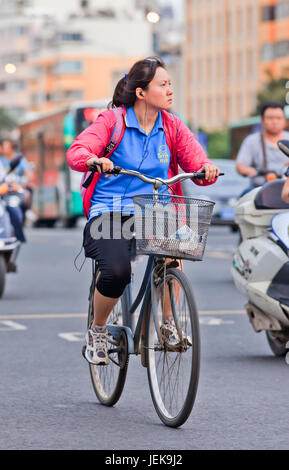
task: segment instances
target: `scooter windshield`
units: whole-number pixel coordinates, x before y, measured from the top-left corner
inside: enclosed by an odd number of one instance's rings
[[[285,245],[288,250],[289,248],[289,210],[288,212],[284,212],[279,214],[277,214],[272,218],[271,223],[271,227],[273,232],[281,242]]]

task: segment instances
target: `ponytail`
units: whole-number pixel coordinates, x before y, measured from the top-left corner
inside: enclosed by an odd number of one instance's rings
[[[166,68],[164,62],[158,57],[149,57],[135,63],[130,70],[128,74],[121,78],[117,84],[113,94],[112,102],[109,105],[109,107],[116,107],[123,106],[126,108],[133,106],[136,100],[136,89],[139,88],[146,90],[154,77],[158,67]]]

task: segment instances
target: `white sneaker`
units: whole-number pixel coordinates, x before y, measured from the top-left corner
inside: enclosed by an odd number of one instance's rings
[[[163,339],[168,347],[171,348],[177,347],[181,345],[181,342],[173,317],[169,317],[171,318],[166,319],[164,323],[162,324],[160,329]],[[182,338],[184,342],[187,347],[192,346],[192,342],[191,338],[182,331]]]
[[[97,332],[94,328],[90,328],[87,332],[85,337],[86,341],[85,357],[90,364],[99,365],[109,365],[109,360],[107,346],[108,332],[106,328],[103,332]]]

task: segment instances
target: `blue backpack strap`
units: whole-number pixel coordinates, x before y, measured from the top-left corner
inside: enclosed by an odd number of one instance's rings
[[[112,111],[115,115],[116,119],[116,123],[113,129],[108,146],[106,148],[103,156],[105,157],[110,156],[119,144],[122,138],[125,128],[125,126],[123,116],[123,107],[117,107],[119,108],[112,109]]]

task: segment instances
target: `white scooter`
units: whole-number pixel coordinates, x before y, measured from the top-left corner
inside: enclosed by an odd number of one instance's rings
[[[265,331],[272,352],[277,356],[283,356],[287,353],[286,344],[289,339],[289,205],[282,201],[281,194],[285,180],[278,179],[267,183],[260,187],[254,189],[240,198],[235,207],[235,220],[240,229],[242,240],[234,255],[231,273],[236,287],[249,299],[245,307],[252,326],[256,332]],[[289,157],[289,140],[278,141],[279,148]]]

